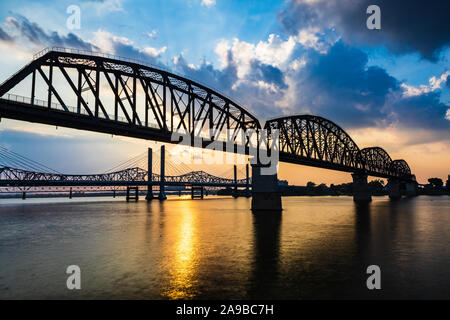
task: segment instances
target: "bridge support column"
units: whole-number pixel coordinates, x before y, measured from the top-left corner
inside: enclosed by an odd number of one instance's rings
[[[165,147],[163,144],[161,147],[161,152],[160,171],[160,189],[158,197],[159,200],[166,200],[167,198],[166,194],[165,193]]]
[[[411,181],[406,183],[406,196],[408,197],[412,197],[417,196],[417,183],[415,181]]]
[[[191,189],[191,199],[197,199],[195,198],[203,199],[204,197],[204,190],[203,186],[192,186]],[[199,191],[200,193],[201,194],[196,194],[196,191]]]
[[[367,180],[367,174],[359,173],[354,173],[353,175],[352,173],[353,183],[353,200],[356,202],[368,202],[372,201],[371,194]]]
[[[245,195],[247,198],[251,197],[251,193],[249,187],[250,187],[249,182],[249,165],[247,162],[246,167],[246,190]]]
[[[139,201],[139,187],[137,186],[127,186],[126,193],[126,201],[129,202],[131,200]],[[135,195],[134,196],[130,195],[130,191],[134,191],[135,193]]]
[[[146,200],[150,202],[153,198],[154,199],[152,187],[152,149],[150,148],[148,148],[148,157],[147,178],[148,183],[147,188]]]
[[[279,191],[277,174],[269,175],[261,174],[261,169],[268,166],[258,165],[252,165],[252,205],[251,207],[252,211],[281,211],[282,207],[281,192]]]
[[[388,179],[388,190],[389,198],[393,200],[396,200],[401,198],[400,184],[400,180],[392,178]]]
[[[234,185],[232,195],[235,199],[236,198],[238,197],[237,182],[237,167],[238,166],[234,165]]]

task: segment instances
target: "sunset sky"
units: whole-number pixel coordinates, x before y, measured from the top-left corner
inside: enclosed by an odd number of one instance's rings
[[[276,116],[308,113],[322,116],[335,122],[348,132],[359,147],[381,146],[395,159],[405,159],[422,184],[430,177],[440,177],[445,181],[450,173],[450,5],[449,0],[429,1],[276,0],[268,1],[217,0],[195,0],[133,1],[129,0],[63,1],[0,1],[0,83],[31,60],[34,53],[46,47],[56,46],[100,51],[159,64],[216,88],[258,117],[261,123]],[[74,173],[92,173],[101,172],[145,151],[148,146],[159,148],[160,144],[146,141],[2,119],[0,123],[0,145],[33,159],[61,172]],[[279,178],[288,179],[291,184],[303,185],[308,181],[331,183],[351,182],[351,174],[299,166],[281,164]],[[381,7],[381,30],[367,30],[366,25],[366,7],[375,3]],[[71,4],[81,8],[81,29],[69,30],[65,22],[69,16],[66,11]]]

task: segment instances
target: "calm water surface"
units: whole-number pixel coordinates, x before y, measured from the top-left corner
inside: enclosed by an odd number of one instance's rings
[[[369,206],[356,206],[350,197],[283,197],[283,213],[251,213],[249,198],[232,199],[180,200],[176,198],[165,201],[127,203],[122,199],[113,201],[108,199],[40,200],[0,200],[0,298],[61,298],[214,299],[235,299],[392,298],[450,298],[450,197],[419,197],[393,202],[384,197],[376,197]],[[366,289],[366,267],[372,264],[380,265],[382,275],[382,290],[370,291]],[[73,264],[80,266],[82,287],[80,291],[66,289],[66,267]]]

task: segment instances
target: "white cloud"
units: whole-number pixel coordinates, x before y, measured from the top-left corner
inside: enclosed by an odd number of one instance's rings
[[[201,5],[203,6],[210,7],[215,5],[216,4],[216,0],[202,0]]]
[[[408,97],[413,96],[422,95],[420,94],[432,92],[441,88],[443,84],[445,84],[447,80],[447,79],[450,75],[450,71],[446,71],[439,77],[434,76],[429,79],[429,84],[427,85],[421,85],[418,87],[408,85],[404,83],[401,84],[401,86],[404,90],[403,95]]]
[[[150,32],[145,33],[145,35],[151,39],[155,39],[156,38],[158,33],[157,34],[157,30],[153,29],[155,30],[153,30]]]
[[[95,45],[99,47],[102,52],[115,54],[119,55],[123,55],[127,57],[132,58],[129,54],[138,55],[143,55],[149,57],[156,58],[165,52],[168,47],[164,46],[158,49],[148,46],[142,48],[135,46],[134,42],[129,39],[125,37],[119,37],[114,35],[109,32],[100,29],[94,33],[94,37],[92,41]]]
[[[295,38],[296,41],[306,48],[311,48],[321,53],[326,53],[329,48],[337,39],[330,37],[325,37],[325,35],[319,33],[319,28],[309,28],[307,29],[301,29]]]
[[[146,47],[142,49],[142,53],[143,52],[148,55],[155,58],[159,56],[165,52],[167,48],[168,47],[164,46],[159,49],[158,49],[151,47]]]
[[[242,79],[246,76],[250,69],[250,65],[252,61],[257,60],[262,63],[282,69],[286,64],[291,56],[296,44],[295,37],[290,37],[286,40],[281,39],[279,35],[271,34],[267,41],[261,41],[256,44],[249,43],[235,38],[231,45],[228,41],[224,40],[217,44],[215,51],[218,55],[223,67],[228,66],[228,55],[230,51],[233,59],[236,63],[238,71],[238,77]]]

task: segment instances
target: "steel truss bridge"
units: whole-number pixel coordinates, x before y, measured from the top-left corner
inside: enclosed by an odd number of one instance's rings
[[[179,143],[171,140],[172,134],[181,131],[192,137],[202,137],[202,148],[214,141],[232,141],[236,153],[240,145],[248,155],[251,138],[245,137],[242,141],[238,138],[243,131],[254,130],[259,134],[262,128],[257,118],[227,97],[199,83],[151,65],[105,54],[65,48],[50,48],[37,53],[31,62],[5,81],[0,87],[0,117],[91,131],[171,143]],[[268,134],[268,144],[277,142],[280,153],[279,161],[285,162],[406,181],[415,181],[406,160],[393,160],[385,150],[379,147],[360,149],[347,133],[335,123],[321,117],[309,115],[296,115],[269,120],[264,124]],[[26,177],[44,183],[48,177],[44,174],[26,172],[4,167],[2,177]],[[123,172],[114,173],[115,178],[124,177],[144,180],[144,173],[136,169],[130,169]],[[111,183],[112,176],[94,175],[90,176],[71,176],[82,183],[88,183],[87,177]],[[190,175],[189,179],[216,181],[221,179],[197,172]],[[30,92],[29,97],[15,96],[11,91],[19,84]],[[279,140],[274,139],[274,129],[279,131]],[[44,97],[41,101],[37,96]]]

